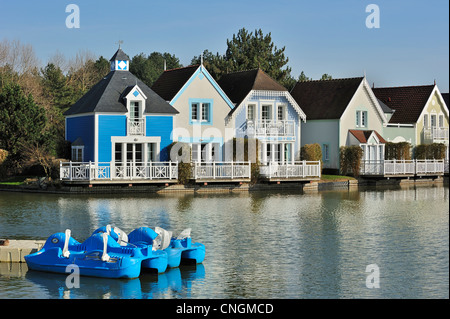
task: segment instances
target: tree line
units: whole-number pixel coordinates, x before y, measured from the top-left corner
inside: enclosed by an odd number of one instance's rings
[[[2,40],[0,44],[0,149],[9,156],[1,156],[3,162],[0,174],[17,174],[32,163],[37,163],[43,167],[47,175],[51,174],[51,158],[70,158],[70,149],[64,135],[65,130],[63,113],[80,98],[95,84],[108,74],[110,67],[109,61],[103,56],[98,57],[88,50],[80,51],[74,57],[69,59],[57,52],[47,62],[44,67],[39,67],[40,63],[31,45],[22,43],[18,40]],[[227,41],[226,53],[213,53],[206,48],[201,55],[192,57],[191,65],[200,64],[201,60],[213,77],[217,80],[226,73],[260,68],[289,90],[299,81],[311,80],[302,72],[297,79],[291,75],[292,70],[288,65],[289,59],[285,54],[285,47],[278,48],[273,42],[271,33],[264,34],[261,29],[250,32],[243,27]],[[130,59],[130,71],[150,87],[163,72],[165,68],[170,69],[183,67],[178,57],[170,53],[153,52],[148,55],[144,53],[137,54]],[[331,79],[330,75],[324,74],[321,79]]]

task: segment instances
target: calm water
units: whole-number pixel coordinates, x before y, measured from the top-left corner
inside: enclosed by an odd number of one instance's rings
[[[0,298],[253,298],[449,298],[449,188],[440,186],[392,190],[330,191],[313,194],[301,194],[296,192],[213,195],[156,195],[98,196],[26,194],[0,192],[0,238],[25,239],[46,239],[50,234],[70,228],[74,237],[81,242],[100,226],[113,224],[128,232],[139,226],[160,226],[176,233],[191,226],[193,240],[206,244],[207,254],[203,265],[179,267],[161,275],[146,273],[134,280],[112,280],[81,277],[80,288],[66,289],[65,275],[42,273],[28,270],[25,264],[0,264]],[[366,288],[366,266],[375,264],[379,267],[380,288]]]

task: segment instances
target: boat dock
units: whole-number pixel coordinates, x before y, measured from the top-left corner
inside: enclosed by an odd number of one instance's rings
[[[35,252],[39,250],[44,246],[45,240],[8,240],[0,239],[0,262],[8,262],[21,263],[25,262],[24,256]]]

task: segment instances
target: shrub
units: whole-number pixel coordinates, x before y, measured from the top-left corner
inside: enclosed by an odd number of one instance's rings
[[[340,149],[340,169],[342,175],[353,174],[353,176],[358,177],[359,175],[361,164],[361,160],[363,155],[363,151],[361,147],[356,145],[351,146],[342,146]]]
[[[417,145],[415,148],[415,159],[423,160],[428,159],[443,159],[445,158],[446,146],[445,144],[438,143],[435,143],[431,144],[426,144]]]
[[[385,144],[385,159],[388,160],[410,160],[411,158],[411,144],[408,142],[403,142],[395,143],[389,142]]]

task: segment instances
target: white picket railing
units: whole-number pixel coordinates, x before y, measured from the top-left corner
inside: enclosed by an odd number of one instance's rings
[[[159,162],[139,163],[115,164],[117,163],[103,162],[98,163],[92,162],[60,162],[60,180],[67,181],[80,181],[103,180],[133,180],[137,179],[158,180],[174,180],[178,179],[178,162]]]
[[[445,164],[444,160],[433,160],[392,160],[370,161],[361,161],[360,175],[386,175],[395,176],[436,174],[440,175],[445,173]]]
[[[260,175],[266,178],[302,178],[306,179],[311,178],[321,178],[321,161],[300,161],[298,162],[288,163],[284,163],[270,162],[265,165],[260,166]]]
[[[295,136],[295,122],[292,120],[246,120],[246,126],[247,134],[257,137],[276,136]]]
[[[193,162],[192,165],[191,175],[194,180],[216,180],[251,179],[251,162]]]

